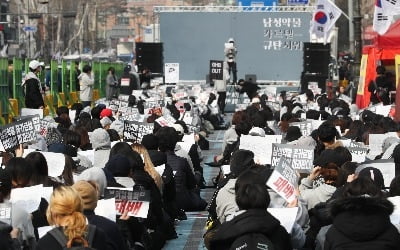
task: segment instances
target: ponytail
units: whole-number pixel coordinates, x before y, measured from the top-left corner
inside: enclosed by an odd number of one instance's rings
[[[86,217],[80,212],[74,212],[70,215],[65,217],[63,221],[64,227],[64,233],[68,240],[67,245],[67,246],[71,247],[74,242],[79,242],[83,244],[86,240],[85,241],[85,236],[87,229],[86,221]]]

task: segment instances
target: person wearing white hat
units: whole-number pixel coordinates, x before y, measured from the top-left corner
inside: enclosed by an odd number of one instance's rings
[[[25,104],[26,108],[39,109],[43,109],[44,107],[43,95],[44,93],[41,83],[37,75],[41,71],[44,64],[43,62],[40,62],[36,60],[32,60],[29,64],[29,70],[30,70],[23,80],[22,84],[23,90],[25,97]]]
[[[228,42],[226,43],[225,44],[224,52],[225,54],[225,62],[227,62],[228,66],[228,68],[229,76],[232,71],[233,77],[233,84],[236,84],[237,80],[237,68],[236,59],[237,49],[235,45],[235,42],[233,38],[229,38]]]

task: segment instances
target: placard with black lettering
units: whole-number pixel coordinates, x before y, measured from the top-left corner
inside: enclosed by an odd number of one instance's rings
[[[130,216],[143,218],[147,218],[149,208],[150,200],[150,191],[146,190],[132,190],[132,188],[107,188],[104,195],[107,199],[111,198],[115,198],[115,206],[117,214],[120,215],[126,213]]]
[[[304,121],[302,122],[295,122],[288,124],[291,126],[295,126],[299,127],[301,132],[303,136],[309,136],[313,130],[313,126],[312,122],[308,121]]]
[[[213,80],[223,80],[223,61],[215,60],[210,60],[210,70],[209,75],[210,73],[210,79]]]
[[[366,156],[367,154],[368,148],[364,147],[347,147],[352,156],[352,162],[362,163],[363,162],[366,160]]]
[[[40,119],[38,115],[34,116],[27,117],[15,122],[2,127],[0,131],[0,139],[2,143],[5,150],[14,150],[18,145],[36,140],[37,136],[37,131],[40,131]]]
[[[144,135],[153,133],[154,125],[153,123],[149,123],[133,121],[129,121],[125,120],[124,122],[123,139],[126,140],[132,141],[137,143],[141,143],[141,141]]]
[[[378,169],[382,174],[384,181],[384,187],[389,188],[392,181],[395,176],[395,165],[393,157],[392,159],[382,159],[365,162],[358,166],[355,172],[357,176],[361,170],[367,167],[372,167]],[[375,176],[375,175],[373,171],[369,174],[374,180]]]
[[[295,169],[301,173],[309,173],[313,167],[314,153],[314,148],[310,147],[301,146],[286,144],[281,144],[273,143],[272,148],[271,165],[273,168],[277,166],[279,162],[281,157],[286,157],[291,159],[291,166]]]
[[[297,186],[297,182],[298,178],[295,170],[291,166],[291,160],[283,156],[280,160],[279,163],[272,173],[266,184],[268,186],[276,192],[288,202],[291,202],[296,199],[296,195],[295,190]]]

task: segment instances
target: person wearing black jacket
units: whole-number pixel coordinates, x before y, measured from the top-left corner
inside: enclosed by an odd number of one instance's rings
[[[232,220],[225,222],[218,227],[214,235],[210,240],[208,249],[212,250],[237,249],[261,249],[255,246],[263,245],[263,249],[267,249],[266,240],[274,249],[281,250],[292,250],[290,235],[280,224],[279,220],[272,216],[267,210],[270,200],[268,188],[265,184],[265,178],[260,175],[260,171],[256,169],[252,169],[244,172],[239,176],[235,185],[235,196],[236,202],[240,210]],[[262,241],[258,242],[260,235]]]
[[[256,84],[251,81],[245,81],[244,79],[240,79],[238,82],[238,87],[237,91],[241,94],[245,92],[250,100],[251,101],[254,97],[258,96],[258,92],[257,91],[261,88]]]
[[[373,80],[369,83],[368,90],[371,94],[370,98],[370,102],[373,104],[382,103],[385,105],[389,105],[390,103],[389,92],[393,89],[392,84],[385,74],[386,70],[384,66],[377,66],[376,71],[377,75],[374,82]]]
[[[133,90],[135,90],[139,89],[139,84],[136,80],[133,74],[130,73],[131,69],[131,67],[132,66],[129,65],[125,66],[123,73],[120,79],[119,80],[120,94],[129,95],[131,95]]]
[[[178,134],[174,128],[170,127],[162,127],[157,131],[156,135],[158,139],[159,143],[159,150],[166,153],[167,159],[167,164],[171,166],[171,167],[175,173],[174,177],[176,186],[176,194],[177,204],[178,208],[188,211],[200,211],[204,210],[207,204],[205,200],[201,198],[199,193],[196,190],[196,182],[194,174],[188,163],[186,159],[178,156],[174,153],[175,147],[179,139]]]
[[[42,69],[43,63],[39,63],[37,60],[32,60],[29,64],[29,68],[30,72],[26,75],[22,84],[23,88],[24,88],[25,98],[25,104],[26,108],[37,109],[43,109],[44,107],[43,95],[43,90],[39,79],[37,75],[39,74]]]

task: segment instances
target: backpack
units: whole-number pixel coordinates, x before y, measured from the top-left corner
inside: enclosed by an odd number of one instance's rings
[[[233,243],[231,245],[230,250],[254,250],[258,249],[263,250],[274,250],[276,249],[274,245],[268,237],[261,233],[249,233],[242,235],[235,239]]]
[[[56,239],[59,244],[64,248],[62,249],[76,250],[80,250],[87,249],[85,250],[93,249],[92,247],[95,233],[96,231],[96,226],[92,225],[88,225],[88,230],[87,234],[84,239],[83,245],[81,246],[72,246],[68,248],[67,245],[68,240],[64,234],[59,228],[55,228],[50,231],[49,232],[50,235]]]

